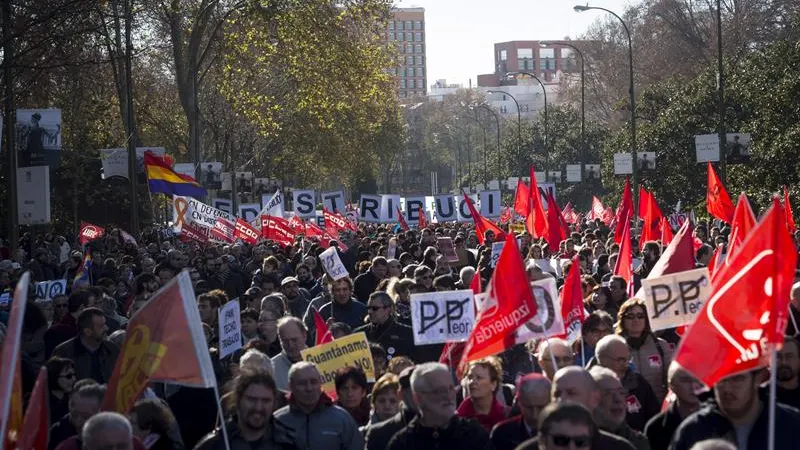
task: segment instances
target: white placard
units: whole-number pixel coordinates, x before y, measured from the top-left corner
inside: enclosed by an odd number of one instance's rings
[[[719,138],[719,134],[704,134],[695,136],[695,144],[697,163],[718,162],[720,153]]]
[[[490,190],[500,190],[500,181],[498,180],[489,180],[487,184],[487,188]]]
[[[47,224],[51,223],[51,213],[50,170],[49,166],[37,166],[33,167],[19,167],[17,170],[17,188],[18,216],[20,225],[32,225]]]
[[[653,331],[672,328],[692,323],[711,293],[711,286],[708,268],[701,268],[667,275],[651,279],[642,279],[642,288],[645,294],[645,300],[650,326]]]
[[[321,198],[323,207],[332,213],[341,212],[345,212],[345,204],[346,204],[343,191],[333,191],[329,192],[321,192]]]
[[[200,179],[196,180],[205,188],[209,190],[221,190],[222,186],[222,162],[207,161],[200,163]]]
[[[391,238],[390,237],[387,247],[387,251],[386,258],[389,259],[394,259],[396,256],[397,245],[397,241],[395,237]]]
[[[525,343],[533,339],[550,337],[563,334],[565,330],[561,310],[560,300],[558,296],[558,291],[555,278],[548,278],[530,283],[534,299],[537,305],[537,312],[533,319],[529,321],[516,330],[515,335],[515,343]]]
[[[35,283],[36,299],[50,300],[57,296],[66,294],[66,280],[51,280]]]
[[[232,208],[233,204],[231,199],[219,198],[212,198],[212,207],[230,214],[233,214]]]
[[[32,167],[53,164],[57,164],[62,142],[61,125],[61,109],[17,109],[16,114],[16,120],[18,155],[18,167]]]
[[[220,307],[218,313],[219,335],[219,355],[220,359],[224,358],[242,347],[240,306],[238,298],[232,300]]]
[[[411,295],[410,303],[412,319],[412,326],[415,345],[437,344],[452,341],[466,341],[473,328],[475,320],[475,313],[473,301],[473,292],[468,289],[464,290],[436,292]]]
[[[566,165],[566,181],[572,183],[576,183],[581,181],[581,164],[572,164],[570,165]]]
[[[535,264],[545,273],[550,273],[555,275],[559,272],[556,267],[558,265],[557,262],[549,259],[535,259]]]
[[[279,190],[276,191],[273,195],[265,194],[262,195],[262,209],[259,215],[269,215],[277,217],[284,217],[284,200],[283,193]]]
[[[614,153],[614,171],[615,175],[623,175],[632,174],[633,170],[632,155],[629,153]]]
[[[397,210],[401,205],[401,195],[385,194],[381,196],[381,203],[380,218],[382,223],[398,222]]]
[[[315,191],[311,190],[293,190],[293,210],[296,215],[304,219],[314,217],[316,208],[315,198]]]
[[[482,216],[488,218],[499,218],[501,215],[501,195],[500,191],[489,191],[483,190],[479,192],[480,204],[480,209],[479,211]]]
[[[196,176],[195,165],[192,163],[174,163],[173,169],[176,173],[188,176],[195,178]]]
[[[103,179],[107,179],[114,177],[128,178],[128,153],[126,149],[122,148],[113,148],[111,149],[101,149],[100,152],[103,170]]]
[[[346,277],[349,275],[342,262],[335,247],[330,247],[320,254],[319,257],[326,272],[335,281]]]
[[[504,240],[500,242],[492,242],[491,263],[491,267],[496,267],[496,264],[499,259],[501,253],[505,243]]]
[[[174,196],[173,203],[173,224],[175,232],[180,232],[183,225],[193,223],[204,228],[213,228],[216,223],[217,217],[221,217],[235,223],[236,218],[229,213],[198,201],[192,197],[180,196]]]
[[[750,133],[728,133],[726,136],[726,159],[729,164],[740,164],[749,161],[751,153],[750,149],[751,137]]]

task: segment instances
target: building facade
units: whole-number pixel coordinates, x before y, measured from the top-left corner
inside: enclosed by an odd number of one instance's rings
[[[412,8],[393,8],[387,31],[388,40],[396,46],[398,55],[398,66],[391,70],[397,82],[397,90],[399,99],[426,95],[427,89],[425,14],[424,8],[418,7]]]

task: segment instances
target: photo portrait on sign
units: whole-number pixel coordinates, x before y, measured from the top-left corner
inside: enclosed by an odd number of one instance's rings
[[[637,155],[638,166],[639,170],[651,170],[655,169],[656,165],[656,156],[655,152],[638,152]]]
[[[600,168],[600,164],[585,164],[585,176],[588,181],[600,180],[601,176]]]
[[[17,111],[16,120],[19,158],[18,167],[42,166],[58,163],[58,152],[61,147],[61,109],[21,109]]]
[[[200,178],[198,181],[208,190],[221,190],[221,184],[222,162],[200,162]]]
[[[253,172],[236,172],[236,176],[237,190],[239,194],[243,193],[252,192],[253,186]]]
[[[253,193],[255,194],[256,198],[260,198],[263,194],[270,193],[270,182],[269,178],[255,178],[253,182]]]
[[[726,136],[726,152],[727,162],[730,164],[743,164],[749,162],[750,158],[750,145],[751,137],[749,133],[728,133]]]
[[[562,175],[561,171],[549,171],[547,175],[548,175],[548,180],[546,181],[553,183],[561,183],[561,179]]]

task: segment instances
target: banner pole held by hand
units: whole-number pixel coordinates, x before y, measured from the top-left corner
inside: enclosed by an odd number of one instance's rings
[[[777,348],[773,345],[770,351],[770,372],[769,395],[769,410],[768,433],[768,450],[775,450],[775,433],[776,399],[776,385],[777,355]]]

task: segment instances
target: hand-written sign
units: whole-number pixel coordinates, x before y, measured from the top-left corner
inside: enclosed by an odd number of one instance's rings
[[[473,300],[473,293],[470,289],[418,294],[412,294],[410,302],[412,319],[412,326],[415,345],[421,345],[441,343],[449,341],[463,341],[467,340],[475,322],[475,312]]]
[[[642,287],[645,293],[645,301],[651,329],[654,331],[676,327],[692,323],[711,293],[711,285],[708,268],[703,268],[671,274],[656,278],[642,280]]]
[[[530,283],[532,293],[537,305],[537,312],[534,317],[516,330],[515,335],[515,339],[516,343],[525,343],[533,339],[550,337],[560,335],[564,333],[565,329],[561,312],[561,304],[558,295],[558,290],[555,278],[547,278]]]
[[[240,307],[238,298],[230,301],[219,308],[218,316],[219,332],[219,353],[220,359],[224,358],[242,347],[241,326]]]
[[[348,273],[340,259],[337,251],[335,247],[330,247],[320,254],[320,260],[326,272],[335,281],[348,276]]]
[[[36,299],[51,300],[57,296],[66,294],[66,280],[50,280],[48,281],[39,282],[35,284]]]
[[[491,261],[491,267],[495,267],[502,251],[505,243],[504,241],[502,242],[492,242]]]
[[[336,371],[344,367],[360,367],[366,375],[369,382],[375,382],[374,366],[370,349],[365,333],[361,332],[342,337],[331,342],[301,351],[301,356],[304,361],[312,362],[316,364],[320,373],[323,392],[335,392],[335,379]]]

